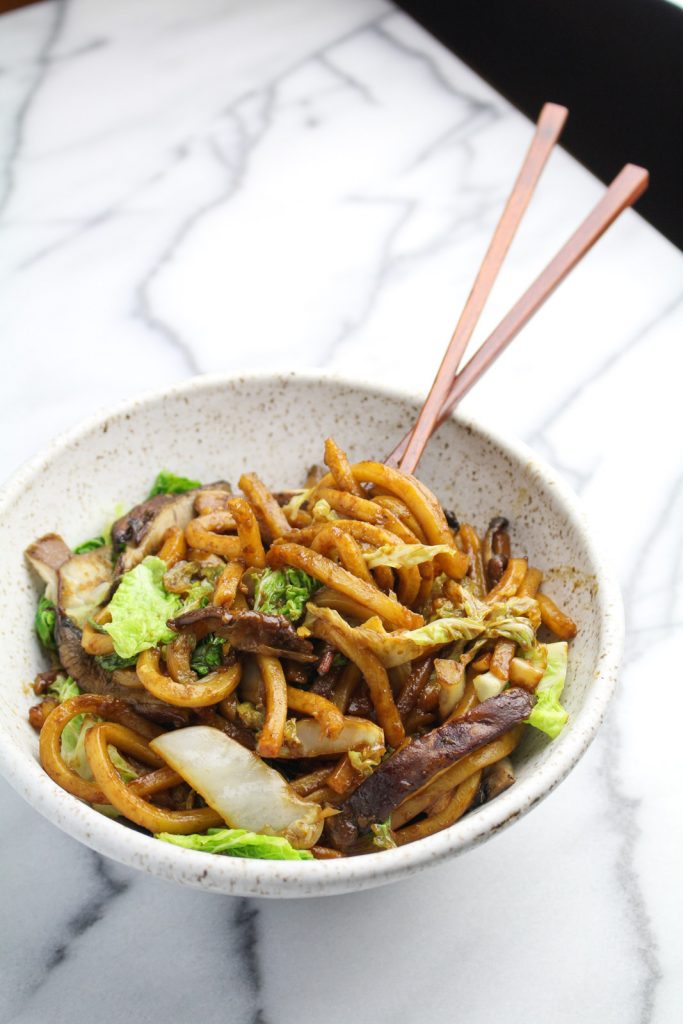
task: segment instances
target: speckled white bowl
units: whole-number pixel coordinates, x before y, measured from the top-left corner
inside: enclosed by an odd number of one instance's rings
[[[565,485],[524,446],[458,417],[445,425],[433,439],[420,467],[420,476],[459,516],[484,528],[494,513],[510,517],[514,550],[527,552],[534,564],[550,570],[546,588],[577,620],[581,631],[572,645],[565,701],[571,718],[561,737],[552,744],[530,729],[516,757],[518,781],[511,789],[440,834],[399,849],[330,862],[271,862],[206,855],[161,843],[102,816],[58,787],[42,770],[37,759],[37,737],[27,723],[26,710],[35,699],[27,686],[46,663],[31,628],[38,588],[21,554],[28,542],[53,529],[73,544],[100,531],[119,502],[127,507],[137,502],[161,467],[202,479],[237,479],[244,470],[257,470],[274,489],[299,486],[307,466],[321,459],[322,440],[331,433],[353,458],[380,458],[391,449],[414,416],[418,403],[405,395],[320,374],[199,377],[172,389],[127,403],[72,430],[20,470],[0,493],[3,541],[0,553],[0,605],[4,636],[0,649],[0,771],[32,806],[60,828],[104,855],[159,876],[212,891],[274,897],[330,895],[391,882],[477,845],[528,811],[553,790],[579,760],[599,727],[615,685],[622,645],[623,619],[620,591],[604,565],[574,497]]]

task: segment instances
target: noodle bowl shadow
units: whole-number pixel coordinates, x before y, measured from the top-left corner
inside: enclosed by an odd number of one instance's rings
[[[299,486],[309,465],[321,460],[323,439],[332,434],[353,460],[384,457],[414,418],[419,402],[396,392],[316,373],[290,375],[208,376],[131,401],[78,426],[24,466],[0,491],[4,541],[0,555],[0,607],[5,628],[0,689],[0,770],[21,796],[58,827],[100,853],[160,877],[218,892],[274,897],[317,896],[354,891],[394,881],[476,846],[525,814],[557,786],[582,756],[598,729],[615,686],[623,638],[623,614],[620,593],[570,489],[527,448],[460,417],[449,420],[433,438],[420,464],[420,478],[463,519],[484,528],[492,516],[502,514],[510,518],[513,547],[549,573],[543,588],[576,619],[580,632],[570,647],[570,665],[564,701],[570,715],[568,726],[554,743],[530,728],[513,758],[518,779],[513,787],[440,833],[400,848],[341,860],[292,862],[251,860],[198,853],[166,844],[101,815],[60,788],[44,773],[37,759],[38,737],[28,724],[27,709],[36,700],[28,684],[47,664],[32,627],[39,586],[22,556],[26,545],[43,533],[56,531],[71,544],[101,532],[116,506],[136,504],[161,468],[205,480],[224,478],[235,482],[244,471],[257,471],[275,490]]]

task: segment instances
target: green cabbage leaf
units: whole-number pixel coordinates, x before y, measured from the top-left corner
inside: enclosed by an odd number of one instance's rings
[[[560,734],[568,719],[568,712],[559,704],[566,679],[568,660],[568,644],[563,641],[547,644],[547,664],[545,672],[536,689],[537,702],[526,722],[554,739]]]
[[[43,595],[39,600],[34,619],[34,624],[36,632],[43,646],[50,650],[56,650],[56,644],[54,633],[56,618],[56,609],[53,602]]]
[[[391,849],[397,846],[391,827],[391,820],[389,817],[385,822],[372,824],[370,829],[373,835],[372,844],[381,849]]]
[[[254,609],[265,614],[281,615],[293,622],[299,620],[303,614],[306,604],[322,584],[302,570],[286,567],[278,570],[267,569],[255,578]]]
[[[387,668],[404,664],[448,644],[458,641],[466,642],[480,635],[484,628],[482,621],[465,617],[437,619],[414,630],[397,630],[390,632],[380,632],[366,626],[351,627],[336,610],[309,604],[306,626],[321,620],[331,623],[353,642],[370,649]]]
[[[162,832],[154,835],[156,839],[189,849],[203,852],[250,858],[282,860],[309,860],[314,859],[309,851],[296,849],[283,837],[257,834],[243,829],[214,828],[209,830],[204,834],[176,835]]]
[[[214,633],[209,633],[206,637],[199,641],[192,654],[190,663],[193,670],[199,676],[203,677],[216,670],[222,663],[223,647],[225,640]]]
[[[82,554],[97,549],[106,545],[109,541],[103,536],[99,536],[85,541],[78,545],[73,549],[75,554]]]
[[[183,605],[178,595],[167,592],[163,586],[163,577],[168,568],[164,561],[154,556],[149,556],[124,575],[109,605],[112,620],[102,627],[111,636],[116,654],[121,658],[128,659],[157,644],[170,642],[176,636],[166,625],[168,619],[174,616]]]
[[[147,498],[151,498],[159,494],[178,494],[201,487],[201,483],[199,481],[176,475],[166,470],[161,470],[157,476]]]
[[[384,545],[373,551],[364,552],[363,555],[368,567],[372,569],[382,566],[396,569],[414,566],[433,560],[438,554],[452,552],[452,548],[447,545],[426,545],[417,543],[415,544],[390,544]]]

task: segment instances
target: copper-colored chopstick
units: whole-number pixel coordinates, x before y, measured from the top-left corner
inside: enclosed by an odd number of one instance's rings
[[[434,430],[447,419],[456,405],[480,378],[559,285],[623,211],[635,203],[648,187],[649,177],[647,170],[628,163],[612,182],[602,198],[573,234],[454,379],[434,425]],[[410,438],[410,431],[396,447],[388,458],[394,466],[400,462],[405,469],[405,461],[400,458],[407,451]],[[418,460],[428,437],[417,453]],[[416,463],[405,471],[413,471]]]
[[[483,260],[426,401],[413,428],[400,467],[411,473],[420,458],[424,446],[436,427],[437,419],[463,355],[524,213],[552,149],[560,135],[568,114],[567,108],[547,102],[540,112],[535,133],[520,170]]]

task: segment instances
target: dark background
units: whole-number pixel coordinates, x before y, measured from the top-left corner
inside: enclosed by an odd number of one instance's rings
[[[606,183],[628,162],[640,164],[651,172],[650,189],[638,203],[638,211],[679,247],[683,248],[683,10],[662,0],[453,0],[397,0],[402,7],[525,114],[535,120],[545,100],[565,104],[571,112],[562,136],[562,146]]]

